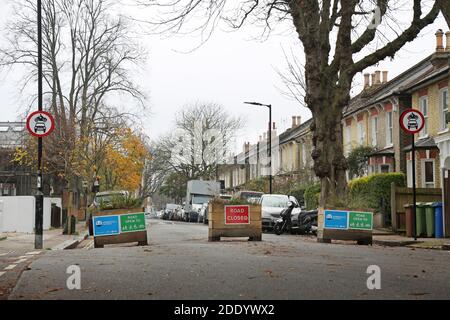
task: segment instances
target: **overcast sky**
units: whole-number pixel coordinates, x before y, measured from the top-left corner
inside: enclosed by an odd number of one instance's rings
[[[143,115],[145,131],[152,138],[169,131],[173,126],[173,114],[184,105],[198,101],[209,101],[221,104],[230,113],[242,116],[246,119],[246,125],[237,141],[240,150],[244,141],[256,142],[258,137],[263,132],[268,120],[266,108],[243,105],[243,101],[255,101],[273,104],[273,118],[279,128],[278,132],[290,126],[292,115],[300,115],[304,121],[311,117],[309,110],[301,107],[298,103],[283,96],[278,88],[284,88],[276,71],[283,70],[286,65],[282,49],[289,51],[293,48],[299,49],[295,33],[271,36],[267,41],[252,40],[259,32],[254,28],[248,27],[243,30],[228,32],[217,30],[206,44],[190,53],[180,53],[192,49],[199,40],[191,36],[175,37],[163,39],[159,36],[147,36],[141,41],[147,48],[149,55],[147,64],[135,78],[149,97],[148,104],[151,112]],[[423,31],[418,39],[406,46],[396,57],[395,61],[385,61],[366,71],[389,70],[390,79],[435,51],[435,31],[440,28],[448,30],[444,18],[440,17],[434,24]],[[1,108],[0,121],[13,121],[21,118],[25,109],[25,97],[20,94],[18,83],[21,72],[20,68],[0,73],[0,88]],[[0,23],[3,27],[9,15],[8,9],[10,0],[0,0]],[[361,84],[363,75],[359,74],[355,80]],[[353,94],[357,94],[361,87],[355,87]]]

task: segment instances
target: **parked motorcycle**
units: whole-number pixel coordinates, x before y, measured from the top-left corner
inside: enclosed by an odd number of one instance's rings
[[[290,201],[288,203],[288,207],[281,212],[280,214],[280,218],[276,220],[274,227],[274,230],[275,234],[280,235],[286,231],[292,232],[292,212],[293,210],[296,206],[294,202]]]
[[[281,235],[282,233],[287,232],[301,234],[317,234],[317,223],[318,215],[317,210],[307,211],[301,211],[294,221],[292,221],[292,210],[296,207],[294,203],[290,202],[287,208],[283,210],[280,214],[280,218],[276,221],[274,227],[274,231],[277,235]]]

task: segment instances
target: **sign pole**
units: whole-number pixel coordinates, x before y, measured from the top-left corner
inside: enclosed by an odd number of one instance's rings
[[[400,125],[403,131],[411,136],[412,140],[411,148],[412,156],[412,173],[413,195],[413,202],[412,225],[414,239],[416,242],[417,238],[416,217],[417,202],[416,195],[416,158],[415,150],[416,152],[415,143],[415,134],[419,132],[424,128],[425,124],[425,118],[422,112],[418,110],[410,108],[403,111],[400,117]]]
[[[38,137],[38,157],[37,180],[37,187],[35,209],[35,249],[43,249],[43,203],[42,180],[42,137]],[[42,77],[42,7],[41,0],[37,0],[37,28],[38,50],[38,111],[42,111],[43,92]]]
[[[412,174],[413,194],[413,215],[412,219],[413,227],[413,234],[415,242],[417,240],[416,219],[416,177],[415,150],[415,134],[411,134],[412,140]]]

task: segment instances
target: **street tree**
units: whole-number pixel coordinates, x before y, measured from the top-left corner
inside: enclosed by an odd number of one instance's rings
[[[161,137],[158,143],[158,150],[162,155],[171,171],[175,172],[189,179],[216,179],[217,166],[225,161],[230,152],[234,138],[243,125],[242,119],[238,117],[232,116],[225,111],[222,106],[212,103],[197,103],[185,107],[176,115],[175,124],[176,130],[171,134]]]
[[[199,31],[207,39],[217,25],[223,20],[233,28],[241,28],[246,24],[261,25],[264,34],[268,33],[278,25],[289,23],[295,31],[303,50],[297,54],[304,59],[304,104],[311,110],[314,120],[311,126],[314,149],[312,153],[315,174],[321,179],[321,201],[322,205],[344,197],[347,191],[346,172],[348,165],[343,153],[343,139],[341,129],[342,111],[348,105],[353,78],[357,74],[387,58],[393,58],[400,49],[407,43],[414,40],[425,27],[433,23],[441,10],[448,19],[450,1],[442,0],[427,1],[423,0],[403,1],[379,0],[244,0],[237,1],[217,0],[190,0],[168,1],[160,0],[150,1],[140,0],[139,3],[152,7],[159,12],[159,18],[149,24],[166,32]]]
[[[131,110],[112,103],[119,95],[131,96],[130,102],[140,106],[144,106],[145,97],[132,78],[130,71],[144,61],[145,53],[136,41],[132,31],[132,26],[116,13],[115,0],[42,0],[42,9],[44,108],[52,113],[56,122],[56,131],[44,141],[47,169],[62,177],[62,182],[76,185],[83,179],[89,181],[93,179],[93,169],[103,154],[99,148],[107,146],[114,130],[119,125],[126,124],[134,115]],[[25,67],[25,75],[22,82],[24,88],[34,84],[37,79],[37,63],[36,0],[19,0],[14,2],[11,18],[6,22],[3,34],[5,44],[0,50],[0,66],[4,69],[21,65]],[[81,177],[87,170],[92,172]]]

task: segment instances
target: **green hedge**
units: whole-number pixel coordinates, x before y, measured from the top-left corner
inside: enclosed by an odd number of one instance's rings
[[[366,209],[372,209],[378,212],[389,212],[390,208],[391,194],[391,183],[394,182],[398,187],[406,187],[406,176],[402,173],[386,173],[384,174],[375,174],[350,181],[349,186],[349,202],[352,207],[360,207]]]
[[[321,187],[320,183],[316,183],[307,187],[304,192],[304,199],[307,210],[314,210],[318,208],[321,189]]]

